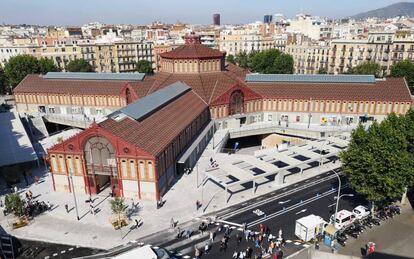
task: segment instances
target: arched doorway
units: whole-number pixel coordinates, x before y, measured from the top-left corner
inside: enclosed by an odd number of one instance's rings
[[[229,115],[239,114],[243,113],[244,102],[244,98],[243,93],[239,90],[237,90],[232,93],[230,97],[230,102],[229,107],[230,105]]]
[[[126,95],[126,103],[127,105],[133,102],[130,90],[129,88],[126,88],[126,93],[125,91]]]
[[[90,138],[86,143],[84,148],[84,152],[86,164],[86,169],[89,182],[89,189],[92,194],[96,194],[100,192],[106,188],[106,187],[111,186],[111,190],[115,192],[115,194],[119,192],[118,187],[117,169],[116,167],[115,150],[113,146],[106,138],[100,136],[96,136]]]

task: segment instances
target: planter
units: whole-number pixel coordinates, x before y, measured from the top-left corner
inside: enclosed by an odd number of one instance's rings
[[[126,219],[122,219],[120,220],[116,220],[111,222],[111,223],[115,230],[117,230],[123,227],[128,225],[128,221],[127,223]]]

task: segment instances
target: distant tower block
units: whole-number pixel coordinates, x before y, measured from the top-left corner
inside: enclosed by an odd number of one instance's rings
[[[266,14],[265,16],[264,14],[264,23],[269,24],[272,22],[273,16],[273,15]]]
[[[213,14],[213,25],[218,26],[220,26],[220,14]]]

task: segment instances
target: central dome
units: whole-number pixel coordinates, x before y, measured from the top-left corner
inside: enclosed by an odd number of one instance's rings
[[[185,37],[185,44],[171,51],[160,54],[161,60],[161,71],[172,73],[202,73],[223,71],[225,62],[225,53],[218,50],[207,47],[201,44],[200,37],[192,34]]]

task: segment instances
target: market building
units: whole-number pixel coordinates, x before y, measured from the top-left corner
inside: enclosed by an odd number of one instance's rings
[[[54,146],[48,151],[55,190],[69,192],[72,188],[84,192],[94,194],[109,186],[116,195],[157,201],[168,189],[174,179],[183,173],[183,163],[192,166],[217,128],[235,128],[258,122],[279,122],[323,124],[357,123],[362,120],[382,120],[389,112],[404,113],[412,106],[413,101],[404,78],[376,79],[372,76],[322,75],[266,75],[252,74],[234,65],[224,63],[226,53],[203,46],[198,37],[191,35],[186,38],[186,44],[160,55],[160,71],[151,77],[140,74],[100,74],[54,73],[43,76],[29,74],[14,90],[18,112],[43,116],[54,115],[62,116],[68,119],[76,117],[88,117],[90,122],[84,131]]]

